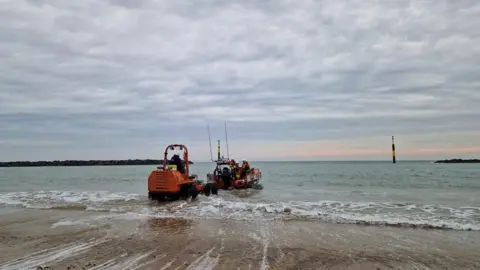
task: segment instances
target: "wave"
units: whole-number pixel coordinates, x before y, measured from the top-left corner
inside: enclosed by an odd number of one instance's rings
[[[113,206],[139,201],[144,199],[144,195],[121,192],[95,191],[86,191],[82,192],[70,191],[36,191],[34,192],[13,192],[0,194],[0,205],[9,206],[13,206],[36,209],[78,210],[87,210],[99,208],[107,206],[110,208]]]
[[[217,197],[200,197],[195,201],[179,201],[163,204],[149,201],[146,195],[118,192],[98,191],[86,192],[64,191],[38,191],[36,192],[16,192],[0,194],[0,205],[42,209],[73,210],[118,213],[130,213],[135,217],[166,217],[227,219],[247,220],[270,219],[279,219],[284,221],[301,220],[320,220],[325,222],[334,223],[387,226],[412,228],[456,230],[480,230],[480,207],[465,206],[461,207],[453,207],[430,205],[419,205],[408,203],[320,201],[315,202],[301,201],[279,202],[274,203],[249,201],[231,196],[225,193]]]
[[[256,219],[260,217],[268,217],[273,219],[292,220],[320,220],[331,223],[370,225],[432,229],[471,230],[480,231],[480,207],[466,207],[454,208],[442,206],[424,205],[418,205],[406,203],[374,202],[354,202],[324,201],[314,202],[296,201],[272,203],[256,203],[236,201],[237,202],[227,201],[221,198],[210,198],[210,200],[201,202],[200,215],[213,217],[218,216],[241,219]]]

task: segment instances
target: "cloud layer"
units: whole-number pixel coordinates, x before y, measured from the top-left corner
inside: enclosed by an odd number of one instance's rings
[[[166,143],[181,142],[192,145],[192,156],[197,159],[209,159],[206,124],[211,123],[214,139],[223,137],[223,120],[229,123],[229,138],[237,154],[251,158],[277,158],[294,153],[298,157],[335,159],[341,157],[381,158],[388,155],[390,136],[395,134],[409,149],[404,157],[461,155],[468,149],[480,148],[480,106],[480,79],[478,65],[480,61],[480,2],[474,0],[452,1],[359,1],[355,0],[293,1],[192,1],[116,0],[52,1],[2,0],[0,11],[0,160],[35,159],[152,157],[159,154]],[[314,148],[307,154],[295,152],[298,141]],[[335,151],[325,151],[326,147],[333,145]],[[423,148],[428,154],[417,154]],[[467,155],[474,155],[479,151],[473,150]]]

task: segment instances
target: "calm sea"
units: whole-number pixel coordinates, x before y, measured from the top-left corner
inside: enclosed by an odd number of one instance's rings
[[[147,176],[157,166],[127,166],[0,168],[0,207],[5,210],[14,207],[119,213],[132,215],[224,219],[298,219],[336,223],[352,223],[372,225],[383,225],[462,230],[480,230],[480,166],[476,164],[434,164],[430,162],[401,162],[394,164],[387,162],[265,162],[250,164],[262,170],[264,190],[237,191],[232,193],[220,191],[219,196],[211,197],[200,196],[197,201],[180,201],[164,204],[148,201],[147,196]],[[213,163],[198,163],[190,167],[202,180],[213,167]]]

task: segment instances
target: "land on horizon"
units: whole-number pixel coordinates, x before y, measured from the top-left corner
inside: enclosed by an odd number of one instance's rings
[[[164,161],[157,159],[123,159],[121,160],[63,160],[41,161],[14,161],[0,162],[0,167],[28,167],[73,166],[117,166],[140,165],[161,165]],[[259,160],[257,161],[250,161],[253,162],[392,162],[389,160]],[[438,161],[430,160],[397,160],[397,163],[402,162],[421,162],[448,163],[480,163],[480,159],[447,159],[445,160],[436,160]],[[209,160],[200,160],[198,161],[189,161],[189,164],[213,162]]]
[[[20,161],[0,162],[0,167],[29,167],[52,166],[108,166],[131,165],[161,165],[163,162],[163,160],[153,159],[129,159],[125,160],[67,160],[59,161],[61,160],[45,161]],[[195,163],[189,160],[189,164],[193,164]]]
[[[436,163],[480,163],[480,159],[448,159],[444,160],[440,160],[434,162]]]

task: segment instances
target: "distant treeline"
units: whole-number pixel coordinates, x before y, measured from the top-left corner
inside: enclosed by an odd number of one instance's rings
[[[480,160],[478,159],[470,159],[466,160],[462,159],[451,159],[447,160],[443,160],[435,161],[435,163],[480,163]]]
[[[26,167],[49,166],[97,166],[132,165],[158,165],[163,164],[163,160],[147,159],[130,159],[128,160],[69,160],[61,161],[57,160],[51,161],[20,161],[4,162],[0,162],[0,167]],[[188,164],[194,164],[191,160]]]

